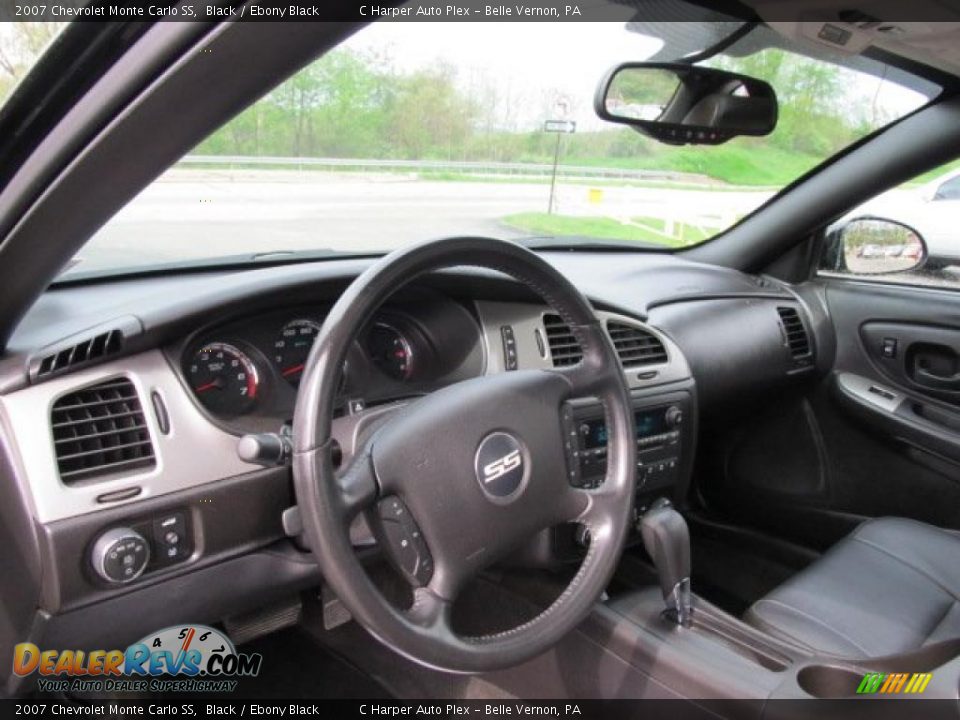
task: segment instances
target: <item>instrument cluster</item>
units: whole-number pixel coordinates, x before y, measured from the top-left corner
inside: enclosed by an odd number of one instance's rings
[[[184,358],[183,372],[191,391],[202,406],[215,415],[226,417],[241,416],[269,404],[268,394],[290,397],[299,385],[312,346],[319,333],[325,315],[323,311],[300,315],[262,318],[237,326],[225,326],[192,346]],[[379,373],[389,383],[405,384],[417,378],[418,359],[425,340],[409,320],[385,315],[377,317],[359,337],[344,370],[340,391],[346,391],[352,365],[366,375]],[[358,353],[364,362],[356,363]]]
[[[230,430],[249,432],[276,431],[278,424],[292,420],[298,388],[311,350],[329,310],[329,305],[275,310],[229,320],[201,329],[168,350],[181,370],[181,376],[191,395],[213,420]],[[464,307],[443,297],[384,307],[357,335],[348,353],[338,390],[342,409],[359,402],[368,405],[424,394],[443,385],[483,373],[484,361],[479,326]]]

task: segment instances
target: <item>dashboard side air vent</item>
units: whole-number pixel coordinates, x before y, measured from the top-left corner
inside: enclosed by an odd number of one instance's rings
[[[609,320],[607,324],[607,330],[622,364],[626,367],[632,367],[665,363],[668,358],[666,350],[662,342],[655,336],[648,332],[634,326]]]
[[[543,321],[554,368],[575,365],[582,359],[583,354],[579,343],[567,324],[556,314],[544,314]]]
[[[51,375],[118,353],[123,346],[124,336],[121,330],[113,329],[98,334],[76,343],[62,348],[57,351],[40,357],[35,376],[39,380]]]
[[[136,388],[128,378],[119,377],[66,394],[56,401],[51,410],[51,424],[58,467],[61,480],[68,484],[98,476],[135,469],[155,467],[156,461],[149,430]]]
[[[778,307],[777,311],[784,331],[786,344],[794,360],[798,360],[809,357],[811,353],[811,346],[809,336],[796,308],[790,307]]]

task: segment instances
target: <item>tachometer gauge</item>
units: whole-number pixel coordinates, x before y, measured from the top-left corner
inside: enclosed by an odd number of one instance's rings
[[[203,405],[213,412],[226,415],[239,415],[249,410],[256,400],[259,387],[259,376],[256,366],[250,358],[234,346],[226,343],[215,342],[206,345],[196,352],[187,368],[188,381],[197,397]]]
[[[300,381],[306,361],[314,341],[320,330],[320,324],[308,319],[294,319],[284,325],[278,338],[274,344],[274,360],[282,376],[292,385],[297,386]]]
[[[367,350],[373,363],[388,376],[396,380],[403,381],[407,380],[411,377],[414,367],[414,356],[409,340],[398,330],[387,323],[379,322],[373,325],[367,337]]]

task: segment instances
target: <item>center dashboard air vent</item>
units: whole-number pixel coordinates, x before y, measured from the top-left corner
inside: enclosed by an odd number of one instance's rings
[[[666,350],[662,342],[653,334],[634,326],[614,321],[608,321],[607,330],[623,366],[628,367],[633,367],[666,363],[668,358]]]
[[[69,484],[99,476],[142,468],[150,468],[156,465],[154,450],[144,412],[135,386],[128,378],[119,377],[63,395],[53,405],[51,411],[51,424],[60,478],[64,483]]]
[[[647,331],[635,326],[611,320],[607,322],[606,327],[622,365],[626,367],[634,367],[665,363],[668,358],[666,350],[660,339]],[[582,349],[569,327],[558,314],[545,314],[543,320],[554,368],[574,365],[582,359]]]
[[[783,306],[777,309],[785,336],[785,341],[792,357],[796,362],[811,357],[812,351],[809,336],[802,320],[796,308]]]
[[[543,321],[551,356],[554,367],[563,367],[577,364],[583,357],[582,350],[579,343],[568,325],[556,314],[544,314]]]

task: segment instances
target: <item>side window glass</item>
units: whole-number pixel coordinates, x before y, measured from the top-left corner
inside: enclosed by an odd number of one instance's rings
[[[818,274],[827,277],[848,277],[864,280],[960,289],[960,162],[954,161],[894,189],[877,196],[849,212],[828,230]]]

